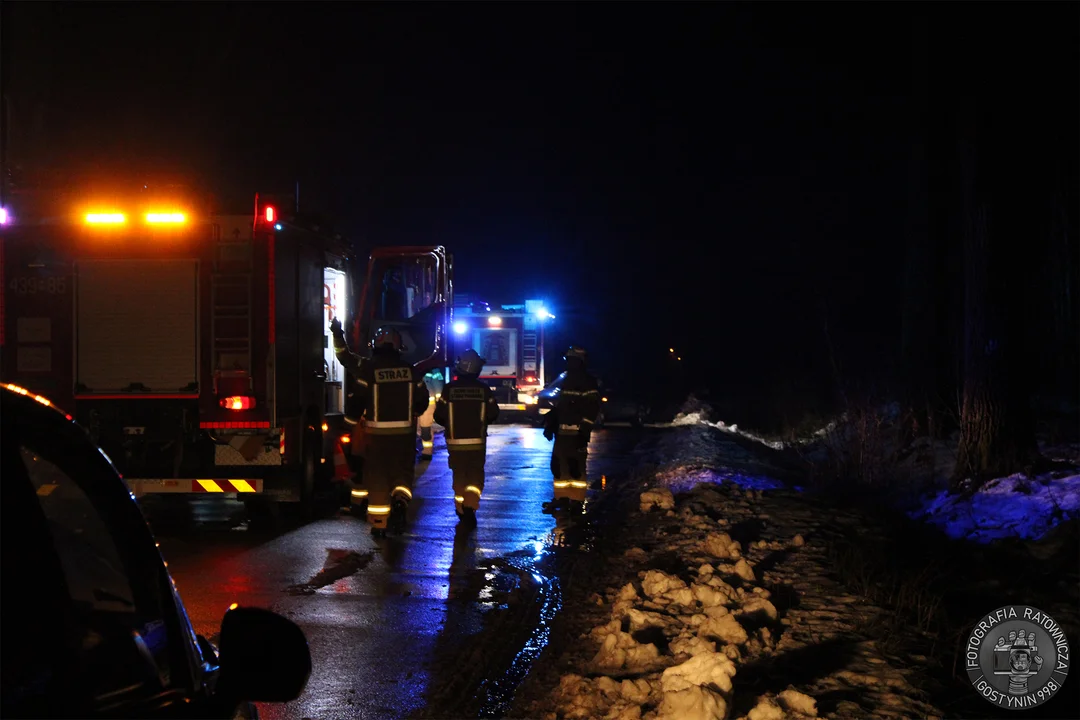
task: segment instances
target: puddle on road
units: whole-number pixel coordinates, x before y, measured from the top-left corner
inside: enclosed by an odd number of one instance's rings
[[[483,679],[475,695],[481,702],[476,717],[501,718],[510,708],[517,690],[548,643],[553,621],[562,607],[562,591],[557,575],[547,577],[540,572],[534,557],[507,557],[507,566],[516,569],[523,581],[533,583],[535,620],[531,624],[532,628],[520,650],[514,655],[507,668],[496,677]]]
[[[306,583],[288,586],[285,591],[292,595],[312,595],[320,588],[325,587],[354,574],[366,567],[374,557],[374,552],[360,553],[348,550],[327,549],[328,557],[322,570]]]
[[[563,597],[559,574],[566,569],[565,561],[573,562],[574,557],[591,552],[595,544],[595,527],[583,510],[577,513],[554,512],[556,527],[543,538],[534,540],[533,546],[502,558],[503,566],[533,586],[534,598],[528,635],[504,671],[494,677],[484,679],[477,690],[476,697],[481,702],[476,717],[501,718],[510,710],[516,692],[549,642],[554,620],[563,607]]]

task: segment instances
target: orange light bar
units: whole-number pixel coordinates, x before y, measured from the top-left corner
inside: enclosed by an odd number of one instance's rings
[[[149,224],[183,224],[187,221],[186,214],[179,212],[150,212],[145,215],[145,221]]]
[[[85,214],[84,219],[85,224],[98,225],[120,225],[126,223],[127,218],[123,213],[115,212],[93,212]]]
[[[236,411],[252,409],[255,405],[255,398],[248,396],[229,396],[221,399],[219,403],[223,408]]]

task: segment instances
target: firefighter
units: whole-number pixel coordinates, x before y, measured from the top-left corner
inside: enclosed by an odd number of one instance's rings
[[[586,472],[587,450],[594,423],[600,408],[600,394],[597,380],[587,372],[587,352],[577,345],[570,347],[565,355],[566,375],[552,409],[545,418],[544,436],[548,440],[554,440],[551,468],[553,476],[554,496],[552,501],[546,504],[546,508],[552,510],[569,508],[572,503],[584,504],[586,496]]]
[[[458,359],[455,367],[457,378],[445,386],[434,412],[435,421],[444,427],[450,467],[453,473],[453,487],[455,498],[455,509],[460,521],[467,524],[475,524],[475,517],[485,484],[484,469],[486,457],[487,426],[496,419],[499,413],[498,403],[491,389],[478,379],[485,361],[474,349],[468,349]]]
[[[346,371],[348,380],[345,389],[343,420],[347,434],[334,440],[333,455],[335,477],[346,481],[346,485],[350,490],[350,509],[366,516],[367,490],[362,486],[363,442],[363,428],[359,421],[363,409],[356,396],[359,386],[356,380],[367,358],[351,351],[346,342],[340,320],[334,317],[330,325],[336,358]]]
[[[401,335],[394,328],[379,328],[372,338],[372,357],[359,365],[357,394],[363,402],[364,412],[363,424],[365,439],[364,486],[368,493],[367,517],[374,534],[383,535],[389,526],[398,530],[403,528],[408,506],[411,500],[415,463],[416,418],[428,407],[428,392],[425,384],[413,366],[401,358]],[[335,348],[340,339],[335,335]]]
[[[350,490],[350,510],[366,517],[366,506],[369,493],[363,482],[363,457],[365,442],[364,428],[360,421],[364,406],[358,395],[361,386],[357,380],[361,376],[363,366],[369,359],[351,351],[347,344],[339,318],[334,318],[330,325],[336,358],[349,374],[352,383],[346,388],[345,406],[343,418],[348,435],[335,441],[334,451],[335,477],[351,476],[351,481],[348,485]],[[345,470],[339,467],[344,460]]]
[[[421,444],[421,450],[420,459],[424,461],[430,461],[433,456],[434,439],[432,426],[434,418],[435,403],[441,395],[442,385],[442,377],[438,370],[424,375],[424,381],[429,393],[429,403],[427,409],[418,419],[418,427]]]

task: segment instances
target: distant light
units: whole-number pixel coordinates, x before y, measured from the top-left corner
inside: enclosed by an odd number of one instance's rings
[[[155,212],[145,214],[145,221],[150,224],[182,224],[186,222],[186,217],[183,213],[177,212],[169,212],[165,213]]]
[[[239,607],[238,603],[233,602],[235,603],[230,604],[229,609],[230,610],[235,610]]]
[[[453,328],[454,332],[459,335],[465,334],[468,328],[467,323],[460,321],[454,323]]]
[[[276,209],[272,206],[267,206],[265,209],[265,218],[267,222],[271,223],[275,222],[276,214]]]
[[[677,357],[677,360],[680,361],[681,361],[681,356]]]
[[[500,316],[496,316],[492,315],[494,316],[489,316],[488,321],[489,326],[502,326],[502,319]]]
[[[602,400],[602,402],[607,402],[610,400],[606,397],[603,397]]]
[[[3,207],[0,207],[0,225],[4,225],[8,224],[9,220],[9,214],[7,209]]]
[[[675,352],[673,348],[669,348],[669,352],[672,353],[674,353]]]
[[[275,226],[274,226],[276,230],[282,230],[282,225],[280,224],[275,224]]]
[[[87,213],[84,218],[86,224],[99,225],[117,225],[126,223],[126,217],[123,213],[113,212],[107,213]]]

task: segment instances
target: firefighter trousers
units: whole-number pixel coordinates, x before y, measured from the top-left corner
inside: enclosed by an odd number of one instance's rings
[[[474,511],[478,510],[479,503],[485,486],[485,474],[486,452],[484,446],[467,450],[453,450],[449,452],[449,466],[453,474],[453,488],[455,499],[455,508],[458,514],[462,513],[463,508],[470,508]]]
[[[415,450],[415,436],[411,431],[407,434],[387,435],[369,435],[365,455],[363,484],[368,493],[367,518],[373,528],[385,528],[390,514],[392,500],[411,501],[416,459]]]
[[[586,498],[587,478],[586,469],[588,441],[578,433],[556,435],[551,462],[551,469],[553,477],[554,500],[558,501],[564,498],[576,502],[584,502]]]
[[[421,453],[424,458],[429,459],[433,456],[433,448],[434,444],[433,439],[433,429],[431,425],[421,425],[419,429],[422,446]]]

